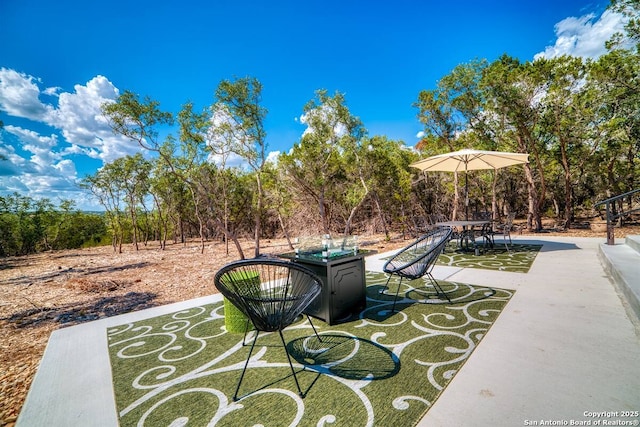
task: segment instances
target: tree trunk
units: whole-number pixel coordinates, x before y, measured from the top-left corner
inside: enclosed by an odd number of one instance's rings
[[[287,228],[285,226],[284,221],[281,214],[279,210],[278,209],[277,215],[279,223],[281,227],[281,229],[287,241],[287,242],[289,249],[294,250]]]
[[[495,221],[498,219],[497,216],[498,209],[496,191],[497,193],[498,171],[499,170],[494,170],[493,175],[492,188],[491,211],[492,216],[490,220]]]
[[[375,195],[374,199],[377,209],[379,217],[383,227],[383,231],[385,236],[385,240],[389,240],[390,238],[388,230],[382,209],[379,202],[379,198]]]
[[[262,200],[262,185],[260,175],[260,170],[256,171],[257,193],[258,191],[257,200],[257,205],[255,215],[255,232],[254,236],[255,246],[255,250],[254,254],[257,258],[260,254],[260,246],[261,224]]]
[[[568,161],[564,159],[566,159],[566,154],[563,149],[563,164],[565,175],[565,203],[564,214],[565,228],[570,228],[573,217],[573,206],[572,187],[571,174],[569,168]]]
[[[225,236],[226,240],[232,240],[238,252],[240,260],[246,259],[242,248],[237,236],[226,228],[224,226],[222,222],[219,218],[215,218],[214,221],[217,227],[222,231]]]
[[[537,193],[536,190],[535,183],[531,169],[528,163],[524,165],[525,178],[527,182],[528,192],[528,204],[527,227],[531,230],[540,231],[542,228],[542,223],[538,207]]]
[[[454,195],[453,208],[451,220],[456,220],[458,219],[458,215],[460,202],[460,197],[459,184],[458,173],[454,171]]]
[[[357,205],[353,207],[348,218],[345,226],[345,230],[344,234],[346,235],[350,235],[351,233],[351,225],[356,212],[357,212],[358,208],[363,204],[367,197],[369,193],[368,189],[366,185],[362,179],[361,178],[365,192],[361,199],[359,201]]]
[[[189,183],[188,187],[194,203],[194,213],[197,219],[198,223],[200,240],[201,244],[201,253],[204,253],[205,242],[204,233],[204,223],[199,207],[199,201],[196,193],[196,189],[192,188],[192,185]]]
[[[159,200],[156,195],[152,193],[153,200],[157,210],[158,220],[158,234],[159,232],[158,238],[160,245],[161,250],[166,250],[166,242],[168,230],[167,219],[163,215],[163,211]]]
[[[130,198],[130,212],[132,223],[132,233],[133,243],[135,247],[136,251],[139,251],[137,226],[137,217],[133,200],[134,199]]]
[[[325,196],[324,198],[325,192],[323,187],[320,191],[318,201],[319,205],[319,209],[321,220],[323,227],[324,234],[329,234],[329,228],[327,219],[326,215],[325,204]]]

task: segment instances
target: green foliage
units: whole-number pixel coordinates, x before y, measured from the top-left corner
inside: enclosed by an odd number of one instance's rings
[[[629,19],[626,25],[626,33],[629,38],[637,43],[637,46],[640,46],[640,0],[611,0],[610,8],[615,11],[625,14]],[[619,34],[615,36],[613,41],[609,43],[608,47],[611,49],[616,49],[619,45],[615,43],[619,41],[622,35]]]
[[[171,113],[160,111],[158,102],[147,97],[141,102],[139,96],[129,91],[126,91],[118,97],[117,102],[113,102],[105,103],[102,108],[103,114],[107,117],[112,128],[117,133],[123,135],[137,142],[146,148],[153,150],[159,150],[158,133],[157,126],[173,124],[174,120]]]
[[[353,213],[362,203],[369,191],[364,174],[365,165],[362,160],[362,139],[366,132],[360,120],[349,111],[343,94],[339,93],[329,96],[325,90],[318,90],[316,94],[316,98],[308,102],[304,108],[303,121],[308,127],[299,142],[295,143],[290,153],[280,155],[279,162],[304,202],[316,207],[318,214],[315,219],[320,229],[327,234],[332,228],[332,222],[337,218],[341,218],[347,229]]]
[[[52,249],[57,250],[86,247],[100,246],[104,244],[105,239],[108,238],[104,215],[94,213],[90,214],[77,211],[66,217],[60,225],[58,237],[52,244]]]
[[[9,256],[26,255],[45,250],[53,250],[72,249],[100,244],[106,233],[106,228],[103,215],[98,214],[81,212],[74,209],[74,201],[63,200],[57,208],[46,199],[37,200],[15,193],[5,197],[0,196],[0,257]]]
[[[214,106],[214,110],[225,112],[224,120],[218,124],[218,132],[229,134],[233,137],[227,140],[229,150],[246,160],[255,171],[261,169],[266,157],[266,152],[264,122],[267,111],[261,104],[262,85],[256,78],[246,77],[234,81],[224,80],[220,82],[215,92],[218,101]]]
[[[383,135],[369,136],[362,121],[348,109],[344,93],[319,90],[303,108],[302,122],[308,127],[289,152],[280,155],[274,163],[267,162],[265,122],[268,112],[262,105],[262,83],[252,77],[221,81],[215,90],[213,104],[199,111],[187,101],[176,115],[161,110],[158,101],[126,91],[116,101],[103,105],[103,111],[115,133],[125,136],[144,150],[141,154],[116,159],[85,179],[82,185],[91,191],[105,209],[104,216],[74,212],[73,203],[63,201],[57,209],[46,199],[37,201],[15,194],[0,198],[0,256],[94,244],[110,240],[115,250],[123,244],[159,240],[162,248],[168,239],[180,242],[195,237],[233,241],[244,258],[237,237],[254,236],[258,255],[261,237],[270,238],[280,234],[375,232],[404,231],[418,217],[461,216],[463,180],[451,173],[420,173],[409,165],[417,159],[463,148],[529,153],[530,164],[491,172],[476,171],[467,175],[472,210],[492,210],[500,215],[512,212],[527,217],[531,228],[541,228],[541,216],[551,213],[569,225],[576,213],[588,212],[597,201],[639,187],[640,146],[640,50],[622,48],[626,36],[638,42],[638,0],[612,0],[612,8],[625,12],[630,19],[624,35],[617,35],[608,43],[609,52],[594,61],[568,57],[523,62],[506,54],[491,63],[481,58],[458,66],[439,80],[435,89],[418,92],[414,105],[425,135],[414,150]],[[175,123],[178,132],[160,139]],[[238,157],[244,162],[240,168],[229,164]]]

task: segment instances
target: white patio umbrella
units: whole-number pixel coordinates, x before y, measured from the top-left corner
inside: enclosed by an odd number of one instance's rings
[[[459,151],[442,154],[423,159],[409,165],[424,171],[441,171],[454,172],[465,171],[465,215],[468,220],[468,191],[467,172],[474,170],[498,169],[513,165],[528,163],[528,154],[477,150],[465,149]]]

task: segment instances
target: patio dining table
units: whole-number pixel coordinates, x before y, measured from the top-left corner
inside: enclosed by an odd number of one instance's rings
[[[492,222],[489,220],[455,220],[451,221],[436,222],[436,226],[446,226],[454,228],[462,228],[462,231],[457,234],[458,238],[458,247],[464,251],[474,251],[478,254],[478,247],[475,240],[475,231],[478,231],[478,228],[483,229],[481,228],[488,225]]]

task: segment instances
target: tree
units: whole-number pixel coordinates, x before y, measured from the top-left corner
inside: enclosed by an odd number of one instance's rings
[[[594,122],[589,95],[584,87],[586,70],[581,58],[565,56],[549,60],[542,59],[535,61],[534,65],[546,89],[540,97],[541,119],[537,133],[540,139],[546,141],[550,156],[563,169],[559,180],[548,180],[552,183],[561,181],[564,185],[558,192],[564,194],[562,206],[564,227],[569,228],[574,218],[574,184],[577,180],[577,176],[590,156],[587,143],[592,139],[592,126]],[[553,162],[545,170],[545,174],[550,174],[553,169]]]
[[[628,17],[628,21],[625,27],[627,35],[629,38],[637,43],[636,47],[640,49],[640,0],[611,0],[609,8],[617,12],[622,13]],[[616,35],[612,41],[610,41],[608,46],[612,49],[618,48],[622,35]]]
[[[502,147],[511,147],[513,151],[530,154],[530,163],[523,165],[527,187],[528,199],[528,208],[527,223],[528,229],[542,230],[541,208],[545,198],[546,186],[542,153],[545,149],[544,144],[536,137],[536,128],[540,119],[539,105],[536,101],[544,87],[535,74],[531,64],[522,64],[516,59],[504,55],[500,59],[490,64],[483,74],[481,85],[486,100],[485,109],[485,126],[491,127],[495,136],[499,141]],[[534,175],[532,163],[537,169],[540,186],[539,192]]]
[[[139,248],[138,244],[139,240],[139,232],[140,226],[138,216],[138,208],[141,207],[145,208],[145,200],[149,194],[150,182],[150,175],[152,167],[151,162],[145,160],[141,154],[137,153],[136,155],[117,159],[114,163],[118,162],[122,159],[122,164],[119,168],[123,172],[120,176],[127,200],[132,226],[132,232],[133,242],[137,251]]]
[[[74,209],[74,202],[70,200],[62,200],[57,209],[47,198],[38,200],[16,193],[4,197],[0,196],[0,257],[22,255],[26,255],[47,250],[78,248],[84,245],[91,245],[100,242],[106,231],[104,221],[100,215],[92,214],[84,214]]]
[[[173,231],[173,237],[174,241],[185,242],[184,228],[182,226],[185,206],[189,197],[188,191],[185,187],[183,181],[179,180],[177,176],[171,172],[162,158],[158,158],[153,164],[153,169],[150,180],[150,191],[154,201],[156,215],[158,223],[157,227],[158,231],[158,237],[161,249],[166,249],[166,241],[170,232]],[[170,220],[174,221],[170,226]],[[179,233],[180,238],[176,237]]]
[[[201,250],[204,251],[204,221],[200,214],[200,202],[197,192],[197,184],[190,179],[193,169],[199,167],[202,158],[204,133],[207,123],[205,115],[194,113],[192,103],[186,103],[178,114],[178,120],[180,128],[180,156],[175,155],[176,147],[175,140],[170,136],[164,142],[160,142],[158,127],[173,124],[174,120],[170,113],[161,111],[158,102],[148,97],[141,102],[138,96],[126,90],[115,102],[106,103],[102,106],[102,110],[114,132],[135,141],[143,148],[159,156],[175,176],[185,183],[190,192],[195,209],[195,214],[199,224],[199,230],[201,242]]]
[[[296,209],[296,203],[295,205],[296,196],[292,188],[287,185],[287,181],[284,170],[272,162],[267,162],[265,173],[266,177],[264,189],[265,189],[265,197],[267,201],[267,205],[277,219],[278,224],[287,241],[288,246],[292,251],[294,248],[291,239],[289,221]]]
[[[455,151],[464,147],[458,146],[459,142],[457,136],[465,127],[466,119],[456,109],[454,103],[455,92],[446,85],[453,81],[453,78],[448,80],[441,80],[435,90],[423,90],[418,95],[418,100],[412,105],[418,109],[417,117],[424,127],[424,136],[416,147],[426,157],[450,151]],[[455,219],[459,216],[460,196],[458,173],[454,172],[454,197],[451,217]]]
[[[363,176],[370,190],[370,194],[386,238],[390,238],[388,225],[396,223],[406,224],[407,211],[411,211],[412,174],[409,170],[409,164],[416,159],[416,154],[406,149],[401,141],[393,141],[384,136],[375,136],[364,141],[362,145],[361,163],[367,167],[363,169]]]
[[[205,219],[202,211],[207,208],[203,205],[206,198],[200,191],[202,185],[198,179],[200,170],[207,160],[207,149],[205,143],[205,136],[210,125],[206,111],[199,113],[194,112],[192,102],[187,102],[178,114],[178,121],[180,129],[180,144],[179,151],[180,155],[174,155],[175,148],[167,143],[164,150],[160,150],[161,157],[170,168],[186,185],[191,195],[195,214],[198,224],[198,230],[201,242],[201,252],[204,252],[205,232]]]
[[[308,102],[304,108],[303,122],[308,126],[299,142],[295,143],[290,153],[280,155],[279,161],[300,193],[311,200],[318,208],[320,227],[326,235],[331,231],[331,221],[330,202],[337,198],[339,194],[345,194],[345,186],[350,185],[346,178],[345,155],[355,156],[355,151],[365,132],[361,122],[357,117],[352,116],[345,104],[344,94],[337,93],[333,96],[327,95],[327,90],[317,90],[315,99]],[[359,179],[355,185],[361,186],[361,193],[352,200],[360,200],[367,192],[366,186]],[[359,163],[352,171],[352,176],[360,173],[363,164]]]
[[[231,136],[221,140],[227,144],[227,150],[243,158],[254,172],[256,183],[256,206],[254,218],[255,257],[260,255],[261,217],[263,212],[264,194],[262,186],[262,176],[265,165],[267,148],[265,143],[266,133],[264,129],[264,120],[268,111],[260,105],[261,99],[262,85],[256,78],[246,77],[234,81],[222,80],[215,91],[217,101],[212,110],[223,114],[223,119],[219,123],[216,134]]]
[[[75,208],[75,202],[72,200],[64,200],[59,204],[58,209],[55,213],[56,222],[51,225],[51,237],[50,244],[52,249],[56,250],[80,248],[84,246],[93,246],[101,243],[106,232],[106,228],[103,216],[99,214],[91,213],[83,213]]]
[[[124,191],[119,179],[120,172],[117,165],[107,164],[93,175],[89,175],[83,179],[81,186],[90,190],[104,208],[112,238],[112,245],[115,252],[122,253],[122,247],[125,237],[125,224],[123,211],[124,195]]]
[[[603,190],[599,194],[601,198],[608,198],[616,194],[624,193],[638,187],[638,158],[640,154],[640,118],[637,113],[640,109],[640,53],[622,50],[613,50],[590,64],[588,79],[588,87],[594,92],[595,108],[598,116],[597,127],[599,142],[595,148],[597,161],[594,165],[594,170],[598,171],[598,177],[603,180],[602,185]]]
[[[44,236],[44,231],[39,220],[39,217],[46,206],[50,206],[50,202],[46,199],[39,203],[28,197],[15,192],[3,198],[0,196],[0,236],[2,239],[0,242],[0,253],[7,255],[25,255],[38,251],[38,244]]]
[[[488,107],[484,85],[488,64],[486,60],[474,60],[469,63],[456,66],[451,73],[439,80],[436,90],[420,92],[418,100],[414,105],[419,109],[418,118],[424,126],[425,136],[416,147],[428,156],[468,148],[491,150],[501,150],[502,146],[494,115]],[[461,202],[458,174],[454,172],[454,195],[452,217],[458,218]],[[491,210],[495,216],[498,212],[497,193],[498,171],[492,173]],[[473,175],[465,175],[465,182],[471,179],[480,186],[484,182]],[[473,185],[469,185],[466,190],[472,193]],[[481,197],[481,204],[486,205],[485,198]]]

